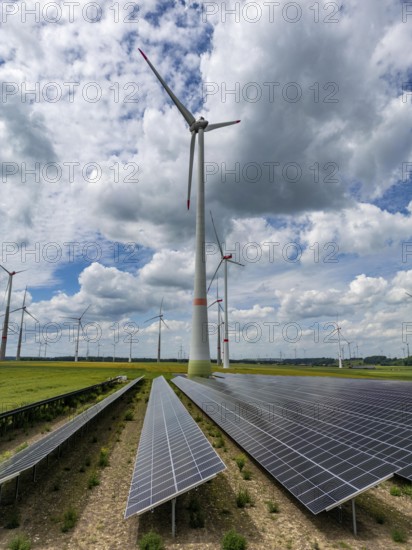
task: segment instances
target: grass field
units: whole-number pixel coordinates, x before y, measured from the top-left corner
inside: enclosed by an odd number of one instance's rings
[[[76,364],[72,362],[32,361],[34,362],[5,362],[0,365],[0,413],[7,410],[104,381],[111,377],[124,374],[130,379],[143,375],[149,379],[162,374],[169,380],[175,373],[187,373],[187,364],[171,363],[147,363],[80,362]],[[212,370],[231,373],[306,376],[332,376],[356,378],[390,379],[412,381],[412,367],[377,367],[375,371],[330,368],[332,367],[306,367],[286,365],[269,366],[246,364],[237,364],[232,368],[225,371],[212,366]]]

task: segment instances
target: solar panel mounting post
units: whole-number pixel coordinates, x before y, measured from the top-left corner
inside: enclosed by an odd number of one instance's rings
[[[356,537],[357,533],[357,530],[356,515],[355,498],[354,497],[351,501],[352,503],[352,509],[353,527],[353,532]]]
[[[176,500],[176,498],[175,497],[172,501],[172,535],[174,539],[176,535],[175,514]]]

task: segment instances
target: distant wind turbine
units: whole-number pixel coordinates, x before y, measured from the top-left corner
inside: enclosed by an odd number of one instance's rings
[[[75,347],[75,362],[78,362],[79,340],[80,334],[80,329],[81,327],[83,331],[83,326],[81,321],[83,317],[89,309],[91,305],[91,303],[84,311],[80,317],[64,317],[69,319],[76,320],[78,324],[77,331],[77,335]]]
[[[217,334],[217,366],[221,366],[222,362],[221,355],[221,324],[222,326],[221,317],[221,311],[223,311],[223,309],[221,303],[223,300],[219,298],[218,285],[218,278],[217,281],[217,285],[216,300],[213,302],[207,307],[211,308],[214,304],[218,304],[217,311],[218,311]]]
[[[28,310],[26,305],[25,305],[27,289],[27,285],[24,294],[23,303],[22,307],[15,310],[13,311],[17,311],[21,309],[22,313],[21,316],[21,320],[19,334],[17,350],[16,356],[16,360],[19,361],[21,356],[21,352],[22,336],[24,319],[24,315],[27,314],[34,319],[37,324],[39,322],[37,318],[32,315]]]
[[[228,262],[241,266],[245,265],[232,260],[232,254],[224,255],[222,247],[218,237],[213,218],[211,211],[210,213],[213,227],[218,246],[221,254],[221,259],[219,264],[215,272],[209,285],[208,292],[219,269],[224,261],[224,302],[225,306],[224,311],[224,342],[223,351],[224,355],[223,360],[223,367],[228,369],[230,365],[229,356],[229,347],[228,324],[228,280]]]
[[[162,323],[169,329],[168,325],[166,323],[163,318],[164,314],[162,313],[163,299],[164,301],[163,297],[162,299],[159,311],[159,315],[153,317],[145,321],[145,323],[150,321],[154,319],[159,319],[158,336],[158,343],[157,358],[157,362],[160,363],[161,353],[161,333]]]
[[[12,287],[13,276],[27,270],[23,270],[10,272],[4,267],[1,264],[0,266],[8,275],[8,282],[6,290],[7,296],[7,302],[4,321],[3,325],[1,346],[0,351],[0,360],[5,360],[6,356],[7,337],[8,331],[9,320],[10,310],[10,306]]]
[[[138,49],[162,85],[165,90],[188,124],[191,135],[188,186],[187,206],[189,210],[196,135],[199,143],[198,160],[198,182],[196,224],[196,244],[194,290],[191,343],[188,368],[188,377],[199,376],[208,377],[211,373],[210,353],[208,332],[203,329],[208,326],[206,279],[206,268],[204,244],[205,240],[204,178],[204,133],[213,130],[238,123],[241,120],[211,124],[201,116],[197,121],[192,113],[179,101],[141,49]]]

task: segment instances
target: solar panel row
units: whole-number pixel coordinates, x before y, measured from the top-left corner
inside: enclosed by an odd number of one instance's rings
[[[276,380],[268,386],[270,376],[259,382],[256,378],[235,376],[213,380],[176,378],[172,381],[242,447],[311,511],[316,514],[332,508],[390,477],[399,468],[377,457],[368,449],[362,449],[357,443],[357,434],[351,442],[346,431],[342,430],[337,434],[328,428],[330,423],[313,416],[309,404],[291,399],[286,385],[277,391]],[[290,380],[291,388],[295,388],[299,381],[294,377]]]
[[[95,405],[86,410],[40,440],[34,443],[0,465],[0,485],[6,481],[18,476],[23,472],[37,465],[43,459],[65,442],[69,438],[108,406],[119,398],[139,382],[144,377],[139,377]]]
[[[397,474],[412,481],[412,384],[406,382],[371,380],[324,379],[320,378],[284,377],[258,376],[252,380],[249,375],[240,378],[236,375],[225,375],[232,388],[236,387],[238,394],[263,402],[271,401],[281,407],[284,415],[294,415],[299,418],[302,425],[307,425],[310,419],[316,420],[316,429],[324,434],[328,434],[396,466]],[[246,382],[249,389],[244,391]]]
[[[163,377],[154,379],[140,439],[125,515],[125,519],[134,514],[140,514],[189,490],[207,481],[226,468],[225,466],[196,423]]]

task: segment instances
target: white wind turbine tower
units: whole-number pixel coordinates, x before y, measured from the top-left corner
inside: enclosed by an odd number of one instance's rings
[[[64,317],[70,319],[78,321],[77,334],[75,349],[75,362],[78,362],[79,341],[80,333],[80,328],[84,329],[83,328],[81,321],[83,317],[91,306],[91,303],[84,311],[80,317]]]
[[[21,356],[21,352],[22,336],[23,331],[24,315],[27,314],[34,319],[37,324],[39,322],[37,318],[32,315],[28,310],[26,305],[25,305],[27,289],[27,285],[24,294],[23,303],[22,307],[15,310],[13,311],[17,311],[21,309],[22,313],[21,316],[21,320],[19,334],[17,350],[16,356],[16,360],[19,361]]]
[[[217,285],[216,300],[209,305],[208,308],[212,307],[214,304],[218,304],[217,310],[218,310],[217,334],[217,366],[221,366],[222,362],[221,355],[221,325],[223,324],[221,320],[221,310],[223,311],[221,304],[223,300],[219,298],[218,285],[218,278],[217,281]]]
[[[341,328],[339,325],[338,321],[337,320],[337,325],[338,341],[339,353],[338,357],[339,363],[339,368],[342,368],[342,353],[340,336]]]
[[[161,333],[162,323],[169,329],[168,325],[166,323],[163,318],[164,314],[162,313],[162,309],[164,297],[162,299],[159,311],[159,315],[153,317],[145,321],[145,323],[150,321],[154,319],[159,319],[158,324],[159,322],[158,331],[158,343],[157,358],[157,362],[160,363],[161,353]]]
[[[191,135],[189,169],[187,207],[190,208],[190,199],[196,135],[198,135],[199,148],[198,155],[198,180],[196,226],[196,244],[194,290],[192,325],[192,331],[188,370],[188,377],[198,376],[209,377],[211,372],[209,341],[208,332],[203,329],[208,326],[206,279],[206,266],[204,246],[205,240],[204,178],[204,133],[240,122],[240,120],[211,124],[201,116],[197,121],[192,113],[180,102],[143,52],[138,49],[188,124]]]
[[[10,306],[12,287],[13,276],[27,270],[23,270],[10,272],[4,267],[1,264],[0,266],[8,275],[8,282],[6,290],[7,294],[7,302],[4,321],[3,325],[1,346],[0,351],[0,360],[5,360],[6,356],[6,351],[8,330],[10,310]]]
[[[228,262],[241,266],[245,265],[233,260],[232,259],[232,254],[224,255],[222,247],[218,237],[213,218],[211,211],[210,214],[215,235],[218,245],[221,256],[220,262],[217,268],[209,285],[208,291],[219,269],[224,261],[224,302],[225,306],[224,311],[224,333],[223,356],[223,368],[229,368],[230,364],[229,357],[229,348],[228,325],[228,283],[227,279],[228,271]]]

